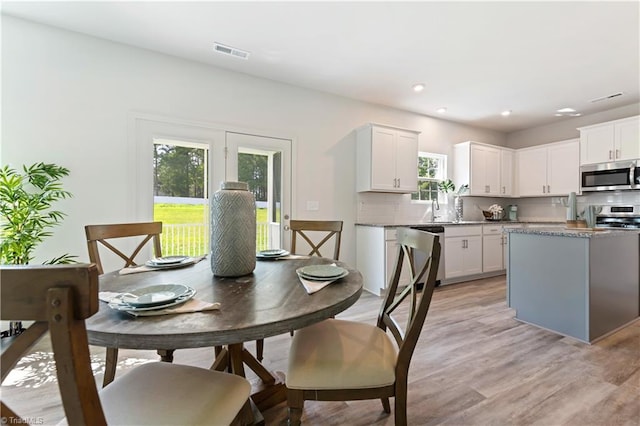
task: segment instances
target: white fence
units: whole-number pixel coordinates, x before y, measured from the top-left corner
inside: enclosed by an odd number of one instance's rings
[[[208,253],[210,252],[210,232],[208,223],[201,223],[199,224],[163,224],[163,228],[161,238],[162,253],[166,256],[171,255],[181,255],[196,256]],[[269,223],[257,223],[256,236],[256,249],[259,250],[270,248]]]

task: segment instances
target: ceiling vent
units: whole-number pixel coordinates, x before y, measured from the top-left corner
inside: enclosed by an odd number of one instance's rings
[[[225,45],[215,42],[214,45],[214,51],[223,54],[229,55],[238,58],[242,59],[247,60],[250,54],[250,52],[239,49]]]
[[[616,93],[601,97],[590,100],[591,103],[599,102],[600,101],[607,100],[623,95],[623,92],[620,92]]]

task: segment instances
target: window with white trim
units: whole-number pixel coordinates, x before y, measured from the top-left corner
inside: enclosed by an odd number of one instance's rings
[[[418,191],[411,194],[411,200],[422,201],[438,200],[438,184],[442,181],[446,179],[447,173],[447,156],[443,154],[430,153],[426,152],[418,152]]]

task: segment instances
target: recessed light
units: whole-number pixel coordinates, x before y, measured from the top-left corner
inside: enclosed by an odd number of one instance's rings
[[[441,114],[443,114],[447,112],[447,108],[445,107],[441,107],[436,110],[436,111]]]
[[[506,117],[510,115],[511,115],[512,111],[510,110],[506,110],[502,112],[501,111],[501,115]]]
[[[556,111],[559,113],[571,113],[576,112],[576,110],[572,108],[566,107],[565,108],[559,109]]]
[[[412,85],[414,86],[412,87],[415,92],[420,92],[424,90],[425,89],[425,85],[421,83],[417,83],[419,84]]]

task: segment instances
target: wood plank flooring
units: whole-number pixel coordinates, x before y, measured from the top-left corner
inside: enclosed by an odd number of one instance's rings
[[[505,304],[505,276],[437,288],[425,326],[413,357],[410,373],[408,416],[409,425],[640,425],[640,320],[593,345],[589,345],[513,320],[514,313]],[[11,375],[2,386],[2,398],[42,424],[55,424],[63,417],[48,341],[33,349],[30,359],[23,361],[20,373]],[[305,402],[303,425],[393,425],[393,416],[385,415],[379,400],[345,402]],[[285,371],[290,335],[282,335],[265,340],[265,365],[275,371]],[[353,307],[338,317],[374,323],[382,300],[366,292]],[[175,362],[209,367],[212,359],[212,348],[175,351]],[[121,350],[117,375],[125,374],[132,366],[158,358],[154,352]],[[286,424],[287,412],[285,403],[263,412],[267,426]],[[101,383],[101,371],[104,366],[104,348],[92,348],[95,360],[96,380]]]

